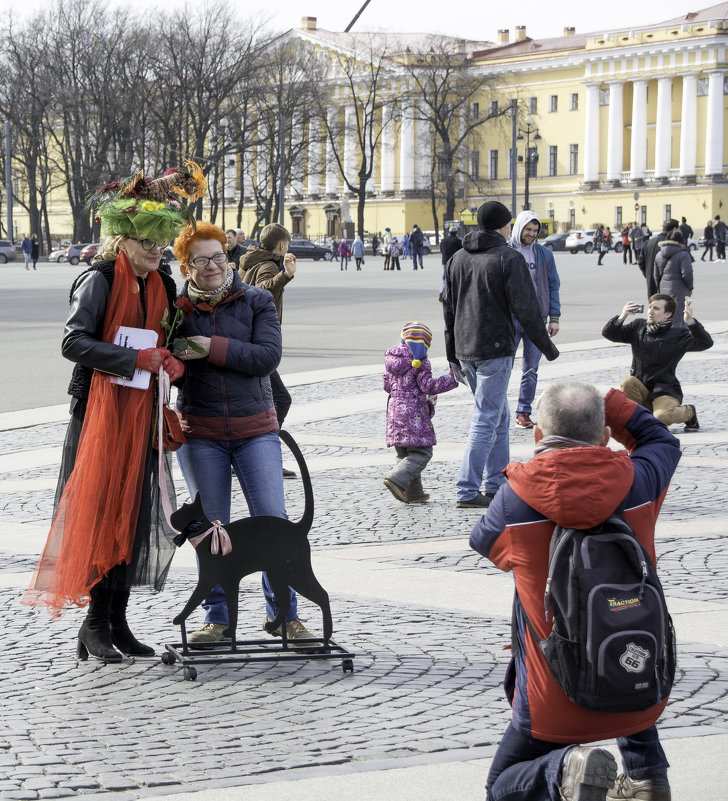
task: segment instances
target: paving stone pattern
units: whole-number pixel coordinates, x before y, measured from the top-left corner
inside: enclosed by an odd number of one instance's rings
[[[510,715],[500,687],[508,658],[509,628],[506,619],[430,608],[425,600],[404,605],[338,596],[332,599],[336,641],[356,652],[354,674],[343,673],[340,660],[200,665],[197,681],[184,681],[180,665],[166,666],[157,658],[107,667],[93,661],[76,663],[74,639],[83,613],[73,609],[52,623],[45,612],[20,606],[21,589],[0,584],[0,603],[6,611],[2,630],[3,658],[0,662],[0,801],[78,796],[116,801],[184,790],[220,788],[303,767],[377,764],[392,767],[405,758],[426,763],[433,753],[445,752],[466,758],[491,754]],[[345,398],[382,388],[379,375],[293,387],[294,404],[341,397],[341,417],[297,427],[295,432],[312,436],[301,449],[309,459],[330,459],[332,467],[313,474],[317,514],[310,537],[313,549],[449,540],[446,550],[371,557],[373,562],[450,571],[479,571],[485,582],[498,571],[466,547],[479,511],[454,509],[455,462],[432,461],[422,479],[432,501],[419,507],[398,504],[381,485],[391,453],[384,446],[384,392],[381,411],[347,415]],[[661,724],[662,736],[677,737],[728,729],[728,648],[681,641],[677,683]],[[669,596],[719,603],[728,603],[728,552],[724,535],[666,536],[658,542],[660,569]],[[663,521],[725,518],[726,489],[719,461],[727,457],[724,428],[711,443],[682,438],[685,457],[710,458],[700,466],[681,464],[663,505]],[[193,572],[175,569],[163,594],[135,592],[130,609],[130,623],[140,638],[158,645],[180,637],[171,622],[195,584]],[[2,493],[0,513],[5,520],[49,526],[54,493],[29,486],[25,491]],[[0,433],[0,455],[61,445],[66,424],[46,424]],[[463,441],[471,417],[465,389],[451,393],[454,402],[439,404],[435,424],[440,442]],[[241,587],[239,637],[260,637],[264,610],[258,581],[247,579]],[[724,360],[681,364],[683,384],[728,381],[728,366]],[[705,432],[725,416],[725,399],[719,391],[696,398]],[[559,362],[574,364],[574,376],[616,386],[626,370],[607,368],[580,374],[582,353],[568,353]],[[0,574],[5,580],[33,569],[34,555],[0,552]],[[57,465],[4,473],[4,479],[56,478]],[[299,517],[303,504],[300,482],[285,482],[290,517]],[[319,609],[301,599],[301,613],[313,630],[320,630]],[[533,433],[513,428],[511,446],[528,447]],[[618,350],[606,348],[588,352],[588,359],[614,357]],[[232,514],[234,518],[248,513],[238,492]],[[314,441],[321,434],[341,436],[341,445]],[[367,438],[369,445],[349,445],[350,437]],[[362,466],[346,467],[348,457],[361,457]],[[184,486],[177,484],[179,499],[186,497]]]

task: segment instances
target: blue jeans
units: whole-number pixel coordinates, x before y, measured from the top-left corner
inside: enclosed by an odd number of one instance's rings
[[[415,247],[412,251],[412,256],[415,270],[419,269],[417,268],[418,261],[421,268],[423,268],[423,257],[424,247]]]
[[[486,783],[486,801],[531,801],[535,799],[553,801],[559,801],[560,770],[565,755],[572,746],[538,740],[522,734],[509,724],[495,754]],[[622,758],[625,773],[635,779],[643,778],[670,767],[659,740],[657,730],[654,725],[641,732],[616,739]]]
[[[232,477],[231,467],[237,477],[246,499],[250,514],[254,516],[265,515],[287,518],[284,499],[281,446],[277,431],[258,436],[230,441],[222,441],[191,438],[176,453],[191,498],[199,491],[205,515],[211,520],[220,520],[224,525],[230,521]],[[216,585],[201,605],[206,609],[205,623],[228,624],[228,612],[222,587]],[[272,619],[277,615],[279,607],[264,572],[262,582],[267,616]],[[289,588],[292,604],[286,620],[298,618],[296,594]]]
[[[521,339],[523,343],[522,364],[522,374],[518,402],[516,409],[516,414],[524,413],[530,415],[532,410],[532,405],[536,391],[538,375],[538,368],[542,353],[524,333],[522,327],[514,317],[515,333],[515,341],[516,349]]]
[[[463,361],[462,366],[474,397],[475,403],[470,429],[457,484],[457,499],[461,501],[473,498],[480,491],[484,470],[486,474],[485,493],[495,494],[506,479],[502,472],[509,460],[509,427],[510,415],[507,403],[507,390],[513,363],[512,355],[478,362]]]

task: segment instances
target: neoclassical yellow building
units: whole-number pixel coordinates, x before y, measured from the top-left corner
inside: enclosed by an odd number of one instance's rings
[[[488,197],[512,205],[514,164],[516,212],[524,208],[527,166],[530,207],[542,218],[550,217],[563,228],[588,227],[600,222],[613,227],[635,219],[657,229],[666,216],[685,216],[696,230],[728,204],[724,134],[726,113],[728,21],[723,4],[641,28],[627,27],[608,32],[580,34],[566,27],[562,38],[532,39],[525,27],[500,31],[498,43],[460,41],[474,71],[484,71],[493,77],[493,86],[473,111],[490,117],[481,127],[479,137],[463,149],[458,190],[460,211],[475,207]],[[428,177],[431,165],[430,138],[421,121],[408,119],[408,85],[402,64],[417,47],[418,35],[401,36],[401,54],[391,57],[391,91],[401,93],[402,113],[382,134],[366,205],[365,228],[372,233],[388,226],[395,232],[409,231],[415,221],[424,229],[432,228]],[[286,224],[311,237],[335,230],[335,225],[354,216],[353,198],[330,163],[321,173],[314,171],[287,198]],[[304,18],[302,27],[289,34],[316,48],[354,50],[354,35],[318,30],[315,19]],[[499,112],[517,102],[516,126]]]

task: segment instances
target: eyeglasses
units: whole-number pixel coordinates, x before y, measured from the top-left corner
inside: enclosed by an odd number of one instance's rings
[[[220,252],[211,257],[200,257],[190,260],[189,265],[199,269],[205,268],[211,261],[218,265],[222,265],[227,263],[228,259],[227,254]]]
[[[164,250],[168,244],[165,242],[160,242],[147,238],[143,239],[139,239],[135,237],[129,236],[128,238],[133,240],[139,242],[144,250],[150,252],[156,249],[159,250]]]

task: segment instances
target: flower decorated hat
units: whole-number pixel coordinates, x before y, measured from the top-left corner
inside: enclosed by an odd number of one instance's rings
[[[167,170],[161,178],[147,178],[142,171],[122,180],[107,184],[99,189],[89,200],[89,205],[96,208],[97,219],[107,236],[125,235],[141,239],[150,239],[160,242],[170,242],[191,217],[188,204],[202,197],[206,188],[206,182],[201,167],[193,161],[184,159],[184,169],[176,168]]]
[[[412,366],[415,368],[420,368],[422,360],[427,359],[427,353],[432,341],[432,333],[428,326],[420,322],[414,321],[406,323],[403,327],[401,334],[401,340],[403,344],[407,345],[413,356]]]

